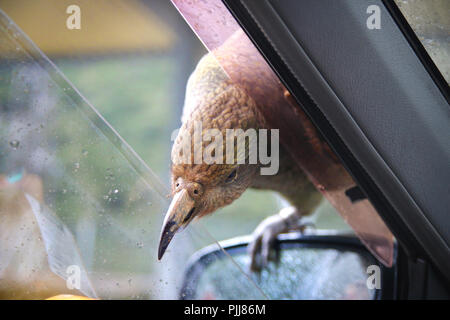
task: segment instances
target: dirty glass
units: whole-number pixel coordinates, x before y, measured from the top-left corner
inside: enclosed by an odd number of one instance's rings
[[[366,270],[370,263],[366,258],[354,252],[333,249],[305,248],[295,248],[283,249],[280,254],[280,260],[278,264],[272,263],[258,275],[252,275],[253,279],[271,299],[320,300],[366,300],[375,298],[375,289],[369,289],[366,284],[367,278]],[[242,274],[235,271],[229,259],[217,259],[203,269],[198,278],[194,280],[195,288],[190,288],[193,296],[188,298],[199,299],[245,299],[247,295],[245,286],[238,285],[246,280]],[[233,255],[234,260],[243,267],[248,264],[249,257],[244,253]]]
[[[425,1],[419,0],[395,0],[395,2],[402,13],[414,31],[431,58],[438,68],[448,83],[450,83],[450,2],[446,0],[429,0]]]
[[[163,215],[167,209],[169,192],[166,186],[57,68],[0,9],[0,271],[0,298],[44,298],[65,293],[104,299],[124,298],[145,299],[176,299],[187,259],[197,248],[216,242],[213,236],[195,225],[178,236],[162,261],[157,262],[157,248]],[[262,297],[256,286],[250,284],[249,297]]]
[[[365,198],[355,202],[348,196],[348,192],[354,191],[356,184],[326,143],[314,140],[313,144],[308,142],[311,136],[314,136],[315,128],[301,108],[282,84],[276,75],[220,0],[201,1],[189,0],[172,0],[189,25],[213,55],[231,80],[245,90],[253,99],[270,127],[280,129],[280,141],[315,186],[355,232],[371,252],[383,263],[387,266],[393,265],[394,237],[369,201]]]

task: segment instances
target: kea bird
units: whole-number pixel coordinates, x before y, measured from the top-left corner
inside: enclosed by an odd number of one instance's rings
[[[301,218],[312,213],[322,199],[321,188],[333,188],[335,179],[329,179],[322,185],[312,183],[310,172],[315,172],[316,178],[326,174],[338,178],[342,178],[341,166],[337,166],[332,152],[319,136],[315,129],[284,87],[265,63],[242,32],[237,32],[219,48],[205,55],[198,63],[187,83],[185,101],[182,117],[182,125],[175,140],[172,150],[171,187],[173,197],[162,227],[158,258],[161,259],[174,234],[188,225],[192,220],[212,213],[219,208],[229,204],[241,196],[247,188],[263,189],[276,191],[290,203],[288,207],[262,221],[253,233],[253,240],[249,246],[252,270],[260,270],[272,257],[274,241],[279,233],[302,227]],[[280,136],[279,155],[279,169],[275,175],[262,175],[260,170],[263,164],[211,163],[188,161],[180,161],[180,147],[185,141],[185,137],[193,135],[196,123],[200,123],[202,129],[216,129],[225,136],[226,129],[279,129]],[[196,143],[206,147],[206,142],[192,139],[191,153],[186,159],[193,160],[195,156],[193,151]]]

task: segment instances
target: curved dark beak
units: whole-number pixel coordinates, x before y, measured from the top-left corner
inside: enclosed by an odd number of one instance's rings
[[[194,216],[195,206],[195,202],[189,195],[188,191],[184,189],[175,194],[170,205],[165,217],[161,233],[159,246],[158,253],[158,260],[161,260],[170,242],[174,236],[176,232],[181,230],[188,225]]]

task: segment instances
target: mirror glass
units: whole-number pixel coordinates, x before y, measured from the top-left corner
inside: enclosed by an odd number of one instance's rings
[[[255,286],[247,280],[247,276],[261,289],[266,298],[272,299],[323,300],[366,300],[375,298],[375,289],[369,289],[367,285],[368,276],[367,267],[371,264],[370,260],[356,252],[325,248],[296,247],[284,249],[280,253],[280,259],[278,263],[270,262],[267,268],[260,273],[243,274],[233,265],[234,261],[244,270],[248,270],[249,258],[244,247],[237,254],[233,253],[234,260],[214,257],[208,257],[201,262],[193,265],[188,276],[187,287],[184,298],[193,299],[249,299],[249,292],[255,292]],[[246,283],[248,287],[243,286],[242,283]]]

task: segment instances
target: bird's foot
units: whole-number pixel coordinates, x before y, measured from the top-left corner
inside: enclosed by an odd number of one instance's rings
[[[277,262],[279,259],[279,251],[276,247],[276,240],[278,235],[287,231],[296,230],[303,231],[306,227],[311,225],[311,223],[301,223],[301,216],[295,207],[288,207],[283,209],[277,214],[270,216],[262,221],[255,230],[252,235],[252,239],[248,246],[248,251],[251,260],[250,265],[250,270],[254,272],[259,272],[268,265],[269,261]]]

